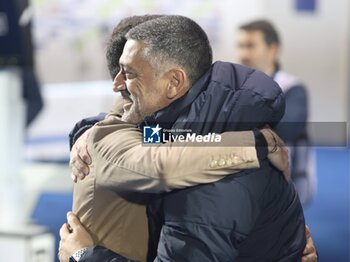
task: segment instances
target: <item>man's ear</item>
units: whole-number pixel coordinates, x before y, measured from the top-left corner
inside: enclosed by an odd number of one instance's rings
[[[168,83],[167,90],[166,95],[167,93],[167,98],[172,100],[178,98],[182,96],[187,92],[189,87],[187,74],[186,73],[183,69],[179,68],[174,68],[170,70],[169,70],[167,74],[168,78]]]

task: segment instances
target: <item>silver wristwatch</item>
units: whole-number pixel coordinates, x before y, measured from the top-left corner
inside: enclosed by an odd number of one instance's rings
[[[74,261],[78,261],[76,262],[80,261],[81,257],[85,254],[85,252],[89,249],[85,247],[85,248],[80,249],[73,254],[72,257],[74,260]]]

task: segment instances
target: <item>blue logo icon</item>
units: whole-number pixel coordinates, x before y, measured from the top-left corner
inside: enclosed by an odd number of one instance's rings
[[[144,126],[143,129],[143,143],[145,143],[150,144],[161,143],[161,126],[160,128],[158,123],[156,126]]]

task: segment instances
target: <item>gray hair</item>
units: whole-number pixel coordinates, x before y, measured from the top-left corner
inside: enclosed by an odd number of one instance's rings
[[[191,85],[201,77],[210,67],[212,63],[212,50],[207,36],[203,29],[195,22],[187,17],[175,15],[170,15],[150,20],[133,28],[127,33],[126,38],[141,41],[147,45],[144,54],[151,64],[155,67],[157,71],[162,72],[168,70],[172,67],[177,66],[181,67],[187,74]]]
[[[125,37],[126,33],[132,28],[146,21],[160,17],[162,15],[144,15],[140,16],[133,16],[122,19],[114,29],[107,44],[106,56],[107,60],[107,65],[112,79],[112,81],[120,70],[119,63],[119,59],[122,54],[124,46],[127,40]]]

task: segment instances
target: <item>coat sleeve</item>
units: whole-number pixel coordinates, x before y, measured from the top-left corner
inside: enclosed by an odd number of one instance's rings
[[[92,157],[93,167],[97,182],[100,186],[112,189],[158,193],[201,184],[214,182],[241,169],[258,168],[259,164],[255,147],[255,140],[253,132],[228,132],[222,134],[221,142],[212,146],[189,142],[185,144],[173,143],[148,146],[142,144],[141,133],[135,126],[115,120],[110,119],[98,123],[93,129],[89,137],[88,149]]]
[[[84,262],[102,262],[100,261],[107,262],[136,262],[135,260],[131,260],[124,257],[106,248],[99,246],[97,246],[93,248],[89,248],[83,256],[79,261]]]

